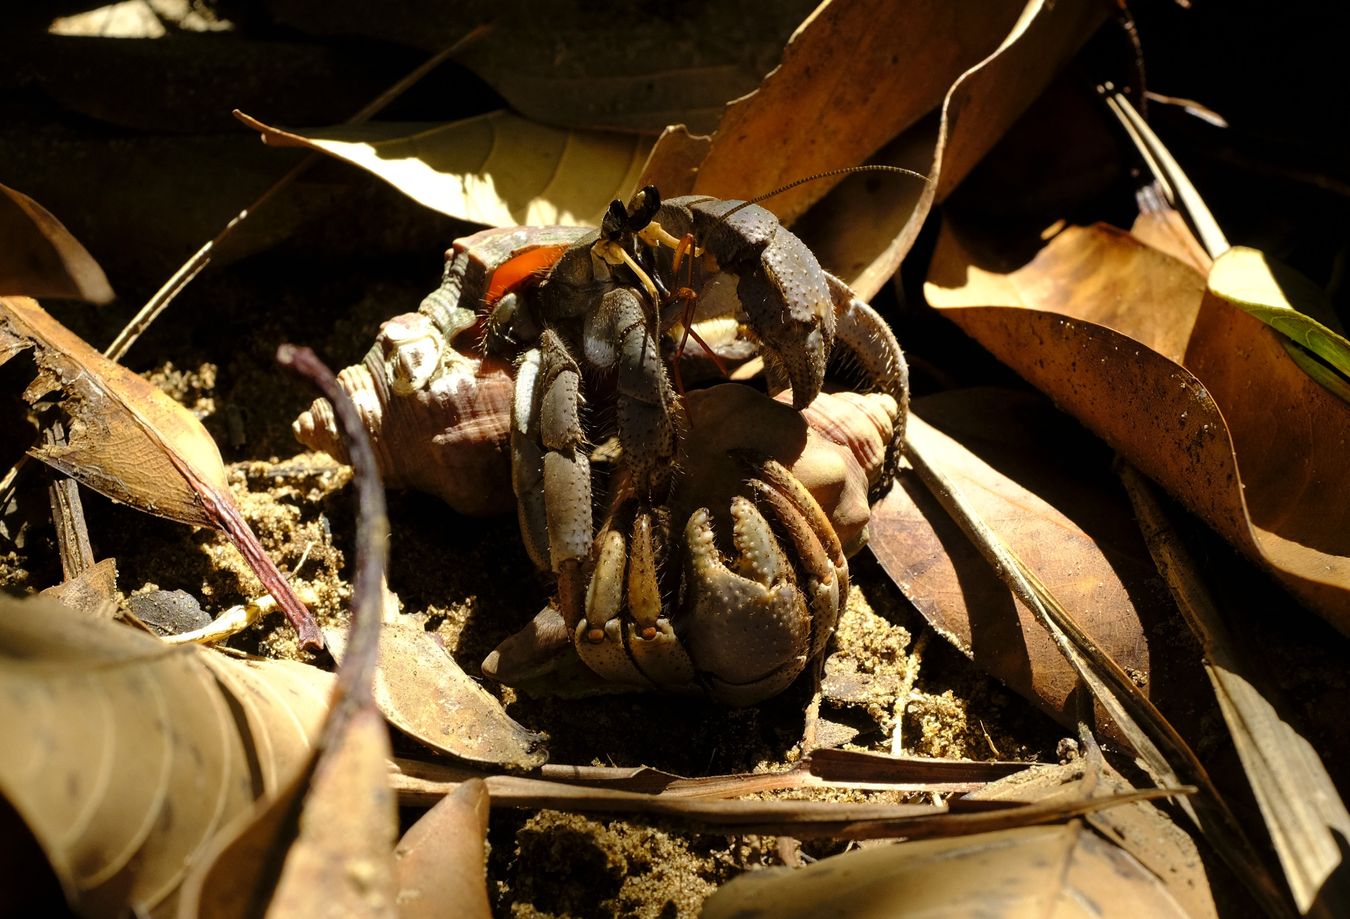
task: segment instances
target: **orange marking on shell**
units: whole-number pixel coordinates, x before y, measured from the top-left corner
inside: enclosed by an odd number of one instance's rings
[[[489,308],[508,293],[522,286],[532,278],[543,274],[555,264],[567,249],[568,245],[552,245],[532,248],[517,254],[503,263],[494,271],[484,299],[484,305]]]

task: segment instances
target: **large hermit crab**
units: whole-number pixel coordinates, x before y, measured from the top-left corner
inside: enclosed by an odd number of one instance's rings
[[[879,392],[854,421],[871,460],[854,462],[874,489],[890,480],[903,430],[907,381],[902,354],[883,320],[820,267],[808,249],[761,207],[697,196],[661,202],[649,187],[625,207],[616,200],[599,231],[555,227],[486,231],[455,243],[441,287],[415,313],[389,321],[363,371],[377,406],[446,403],[447,380],[465,378],[464,340],[516,365],[509,426],[512,480],[525,544],[535,562],[558,577],[555,603],[484,663],[485,672],[516,682],[533,676],[540,662],[569,644],[590,670],[612,683],[706,693],[736,704],[748,704],[782,690],[824,646],[847,590],[847,567],[836,524],[801,480],[814,428],[800,413],[820,395],[828,359],[837,340]],[[791,409],[743,387],[680,394],[672,384],[691,325],[731,317],[763,357],[772,382],[790,384]],[[594,532],[592,446],[613,434],[619,458],[600,532]],[[300,433],[324,428],[320,415],[299,422]],[[457,435],[453,422],[435,436],[444,444]],[[816,418],[845,410],[828,399]]]

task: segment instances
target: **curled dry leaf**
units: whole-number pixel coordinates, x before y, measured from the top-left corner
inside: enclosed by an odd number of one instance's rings
[[[23,395],[32,406],[58,391],[69,419],[67,444],[33,447],[30,454],[104,495],[149,513],[188,524],[218,528],[233,542],[286,614],[305,646],[321,647],[322,639],[314,619],[261,546],[230,493],[219,449],[193,413],[138,375],[104,357],[27,298],[0,299],[0,364],[22,350],[31,348],[40,373]]]
[[[442,916],[488,919],[491,915],[487,891],[486,864],[486,839],[489,811],[488,788],[481,779],[468,779],[444,796],[405,833],[395,850],[398,861],[398,906],[401,919],[430,919]]]
[[[0,748],[0,789],[32,830],[66,887],[70,900],[84,915],[120,915],[130,906],[149,913],[176,889],[188,865],[226,821],[243,812],[253,797],[249,757],[226,700],[201,660],[215,652],[171,647],[122,625],[91,620],[50,599],[0,600],[0,721],[24,741]]]
[[[819,219],[812,215],[801,235],[825,265],[833,267],[863,298],[870,298],[887,282],[913,244],[934,203],[945,199],[1033,102],[1105,18],[1107,8],[1090,0],[1053,1],[1033,0],[1024,7],[1001,43],[984,60],[974,60],[946,92],[938,121],[920,124],[887,147],[877,160],[928,174],[928,181],[920,187],[905,180],[877,183],[869,175],[850,176],[826,202]],[[968,28],[968,19],[957,22]]]
[[[754,92],[728,105],[695,183],[695,192],[723,197],[749,197],[820,171],[858,164],[935,107],[959,75],[998,46],[1025,3],[1021,0],[946,3],[869,0],[824,3],[798,30],[784,50],[782,62]],[[829,182],[821,181],[788,190],[765,203],[788,224],[828,191]]]
[[[111,302],[114,294],[102,270],[90,254],[52,214],[26,195],[0,183],[0,238],[6,241],[0,252],[0,295],[81,299],[100,304]]]
[[[1207,864],[1193,839],[1151,801],[1138,801],[1092,812],[1083,819],[1093,830],[1125,851],[1159,879],[1191,919],[1209,919],[1215,915],[1213,864]],[[1067,763],[1026,770],[990,783],[966,797],[978,801],[1064,801],[1127,792],[1133,787],[1100,754],[1100,748],[1090,748],[1086,756]],[[1220,876],[1220,884],[1229,880]]]
[[[978,513],[1042,580],[1111,657],[1145,687],[1149,696],[1186,724],[1189,707],[1205,693],[1185,645],[1174,640],[1175,607],[1156,586],[1156,572],[1102,448],[1041,398],[1005,390],[976,389],[948,392],[914,401],[909,439],[927,460],[956,484]],[[978,664],[1071,729],[1079,718],[1073,694],[1080,678],[1030,611],[1017,601],[911,470],[873,510],[871,548],[885,570],[935,629]]]
[[[743,874],[717,890],[704,904],[703,919],[754,919],[760,917],[809,917],[823,915],[955,915],[1097,917],[1128,919],[1142,915],[1182,919],[1188,915],[1151,872],[1121,850],[1075,821],[1063,825],[1019,828],[953,839],[938,839],[872,847],[826,858],[800,870],[774,868]]]
[[[649,138],[612,132],[562,129],[540,124],[503,110],[443,125],[370,122],[306,130],[303,134],[272,127],[237,111],[236,117],[260,133],[268,145],[311,148],[365,169],[427,207],[456,218],[494,226],[525,225],[596,225],[613,199],[630,195],[653,144]]]
[[[990,148],[1104,18],[1104,7],[1089,0],[1053,3],[1000,2],[995,5],[885,2],[825,4],[802,25],[784,52],[782,62],[754,93],[730,105],[697,172],[693,191],[727,197],[746,198],[823,170],[856,165],[882,149],[876,160],[928,174],[928,182],[863,174],[846,178],[796,230],[829,269],[843,278],[863,299],[871,299],[893,273],[916,236],[935,197],[940,201]],[[817,180],[778,195],[763,203],[789,223],[830,191],[831,182]],[[659,144],[647,168],[650,175],[679,174],[690,153],[687,144]],[[941,104],[941,120],[923,119]]]
[[[509,718],[499,701],[463,671],[435,634],[426,631],[413,617],[397,614],[392,602],[382,630],[380,659],[374,689],[376,703],[393,725],[436,750],[468,762],[526,770],[541,766],[548,757],[542,738]],[[335,631],[329,633],[329,644],[339,657],[345,652],[345,639]]]
[[[1240,549],[1274,573],[1289,590],[1343,631],[1350,631],[1350,489],[1346,485],[1343,444],[1350,441],[1350,407],[1313,380],[1292,361],[1272,329],[1205,286],[1205,279],[1192,268],[1110,227],[1072,227],[1059,234],[1024,265],[994,268],[949,225],[943,228],[925,289],[929,302],[1086,425]]]

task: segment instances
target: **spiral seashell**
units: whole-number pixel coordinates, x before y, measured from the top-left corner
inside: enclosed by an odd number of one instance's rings
[[[465,514],[486,515],[510,511],[515,504],[510,480],[509,427],[513,381],[508,363],[464,354],[445,346],[435,327],[421,314],[411,312],[387,321],[363,363],[339,372],[339,385],[352,397],[369,434],[387,487],[416,489],[439,497],[455,510]],[[301,444],[347,462],[330,403],[320,398],[293,423],[293,432]]]

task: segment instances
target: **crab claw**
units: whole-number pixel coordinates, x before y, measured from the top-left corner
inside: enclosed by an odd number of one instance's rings
[[[741,276],[737,289],[737,295],[750,327],[784,370],[793,390],[794,408],[801,410],[811,403],[821,391],[828,356],[833,346],[835,331],[835,306],[834,297],[814,254],[794,235],[779,226],[770,245],[762,252],[756,269]]]
[[[703,507],[692,513],[685,530],[688,568],[685,641],[692,658],[697,661],[713,696],[732,705],[749,705],[782,691],[802,671],[807,660],[811,625],[806,596],[798,589],[792,567],[766,520],[748,499],[738,496],[731,503],[735,557],[729,568],[717,548],[709,511]]]

